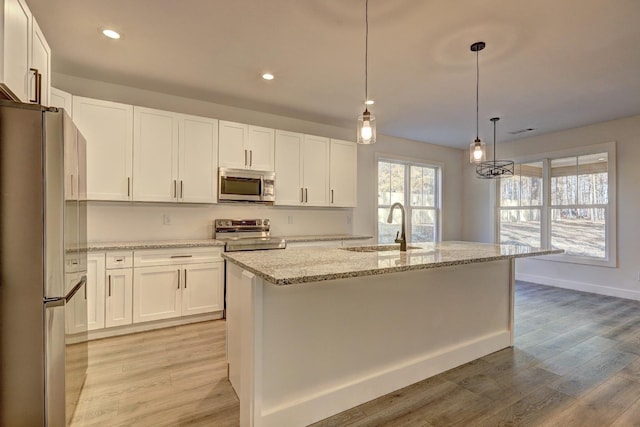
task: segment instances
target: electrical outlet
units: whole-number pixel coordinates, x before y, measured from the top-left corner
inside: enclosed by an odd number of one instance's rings
[[[172,221],[171,216],[167,214],[163,214],[163,219],[162,217],[163,223],[163,225],[171,225]]]
[[[293,224],[294,220],[293,221],[293,217],[292,215],[288,215],[287,219],[287,223],[289,224]]]

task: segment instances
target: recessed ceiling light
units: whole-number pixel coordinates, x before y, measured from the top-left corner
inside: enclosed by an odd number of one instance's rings
[[[374,100],[368,99],[370,100],[366,100],[365,103],[367,105],[372,105],[376,102]]]
[[[117,32],[113,30],[109,29],[105,29],[104,31],[103,29],[103,34],[107,37],[113,39],[118,39],[120,38],[120,34]]]
[[[272,80],[274,79],[274,75],[269,73],[264,73],[262,76],[263,79],[268,80]]]

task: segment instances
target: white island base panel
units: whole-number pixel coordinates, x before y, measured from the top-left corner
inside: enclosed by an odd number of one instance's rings
[[[507,259],[446,267],[283,286],[274,285],[232,263],[227,263],[227,313],[229,378],[240,399],[240,426],[268,427],[304,426],[496,351],[513,345],[514,259]]]

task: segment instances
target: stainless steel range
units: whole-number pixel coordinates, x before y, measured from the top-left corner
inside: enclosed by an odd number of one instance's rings
[[[214,238],[221,241],[225,242],[225,252],[256,250],[286,249],[286,242],[284,238],[270,236],[270,223],[269,219],[216,219],[214,224],[215,232]]]

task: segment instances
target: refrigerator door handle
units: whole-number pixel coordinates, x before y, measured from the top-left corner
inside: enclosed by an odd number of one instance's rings
[[[62,306],[69,302],[73,297],[86,283],[87,279],[86,275],[83,275],[79,281],[65,296],[61,297],[44,297],[44,304],[47,309],[48,308]]]
[[[87,276],[83,275],[79,281],[67,294],[64,298],[65,302],[68,303],[79,290],[86,284],[87,280]]]

